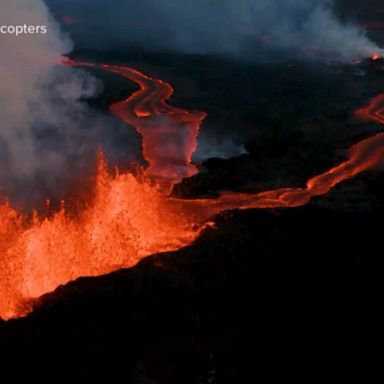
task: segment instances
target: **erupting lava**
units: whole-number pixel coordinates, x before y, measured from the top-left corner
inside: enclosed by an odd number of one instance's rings
[[[132,266],[145,256],[164,251],[176,250],[191,243],[199,234],[211,217],[225,210],[255,208],[294,207],[306,204],[313,196],[323,195],[337,184],[381,163],[384,153],[384,133],[380,133],[353,146],[346,161],[308,181],[305,188],[285,188],[254,194],[230,193],[223,194],[217,199],[182,200],[168,197],[169,193],[177,182],[196,173],[197,169],[190,161],[195,150],[200,125],[206,115],[201,112],[190,112],[170,106],[166,103],[174,91],[170,85],[124,66],[102,65],[98,67],[119,74],[137,83],[140,89],[127,99],[111,106],[111,111],[136,129],[142,136],[143,154],[149,165],[141,180],[128,173],[112,174],[100,155],[94,193],[87,206],[74,215],[66,211],[65,206],[51,217],[39,217],[36,213],[32,219],[14,209],[6,202],[0,203],[0,316],[5,319],[24,315],[30,310],[29,301],[55,289],[59,285],[82,276],[100,275],[124,267]],[[368,106],[355,112],[360,118],[369,119],[384,124],[384,94],[374,99]],[[95,67],[95,64],[66,60],[65,65]]]

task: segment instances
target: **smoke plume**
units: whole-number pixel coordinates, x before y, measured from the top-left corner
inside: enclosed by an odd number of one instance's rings
[[[343,22],[335,16],[333,0],[145,0],[140,1],[132,0],[119,1],[115,0],[84,0],[80,3],[76,0],[47,0],[49,4],[55,12],[71,22],[69,28],[77,44],[82,47],[90,47],[101,49],[112,46],[119,47],[130,45],[138,45],[147,49],[164,49],[191,53],[208,54],[222,54],[243,57],[259,58],[278,54],[282,57],[293,56],[330,58],[340,60],[352,60],[368,56],[379,47],[367,38],[365,31],[357,26]]]
[[[61,57],[73,48],[69,39],[62,35],[57,25],[42,0],[3,0],[0,18],[0,25],[4,25],[3,31],[13,31],[15,26],[25,25],[33,27],[45,25],[47,33],[0,34],[1,59],[0,64],[0,153],[1,162],[0,173],[0,195],[10,196],[20,203],[25,199],[30,203],[37,199],[55,195],[68,180],[83,176],[82,170],[90,166],[90,158],[94,153],[99,141],[103,139],[103,127],[116,128],[120,124],[115,121],[91,110],[83,100],[96,94],[100,89],[99,82],[82,70],[68,68],[58,65]]]

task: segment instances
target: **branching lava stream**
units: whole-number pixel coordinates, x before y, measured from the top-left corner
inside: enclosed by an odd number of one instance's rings
[[[31,219],[5,201],[0,204],[0,315],[4,320],[29,313],[31,300],[53,290],[58,286],[82,276],[94,276],[107,273],[120,268],[132,266],[146,256],[159,252],[176,250],[194,242],[214,214],[230,209],[294,207],[306,204],[312,197],[325,194],[337,184],[381,163],[384,156],[384,133],[378,134],[351,147],[346,161],[309,180],[304,188],[284,188],[255,194],[229,193],[222,194],[218,199],[205,199],[187,200],[170,198],[169,194],[175,184],[197,172],[191,161],[192,155],[196,149],[199,128],[206,115],[202,112],[191,112],[166,104],[173,92],[171,85],[124,66],[102,65],[66,60],[64,64],[74,66],[95,67],[121,75],[133,81],[139,86],[139,90],[125,100],[111,106],[111,112],[135,128],[142,137],[143,155],[149,164],[141,179],[135,178],[131,173],[115,174],[108,171],[108,166],[100,154],[95,190],[87,206],[74,216],[67,212],[64,205],[58,212],[47,218],[41,217],[37,214]],[[384,124],[384,95],[379,95],[367,107],[357,111],[356,116]]]

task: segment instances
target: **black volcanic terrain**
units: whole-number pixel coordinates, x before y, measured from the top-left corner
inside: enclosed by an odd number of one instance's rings
[[[11,382],[37,377],[45,382],[79,382],[184,383],[234,383],[244,380],[259,381],[266,373],[271,378],[281,374],[287,377],[313,379],[323,376],[341,374],[355,364],[357,369],[367,358],[374,359],[374,345],[382,340],[379,333],[381,254],[381,228],[376,224],[382,217],[383,178],[359,179],[339,187],[332,195],[303,208],[268,211],[259,210],[229,213],[217,219],[217,230],[207,230],[195,244],[178,252],[149,257],[133,268],[97,278],[82,278],[42,298],[28,317],[0,324],[0,344],[3,355],[2,377]],[[13,361],[20,363],[24,369],[13,369]]]

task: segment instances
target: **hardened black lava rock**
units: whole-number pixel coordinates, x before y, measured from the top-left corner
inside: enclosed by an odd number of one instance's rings
[[[339,187],[327,203],[319,199],[309,206],[297,209],[257,210],[227,213],[217,218],[217,229],[209,229],[192,245],[177,252],[156,255],[145,259],[133,268],[94,278],[81,278],[42,298],[28,317],[0,323],[1,376],[4,383],[12,383],[22,379],[42,382],[91,383],[97,382],[174,384],[260,382],[266,373],[271,378],[281,374],[287,378],[307,378],[309,382],[323,375],[355,371],[366,357],[374,358],[375,345],[380,345],[381,305],[379,283],[381,279],[382,229],[379,224],[383,214],[381,201],[372,197],[375,193],[381,194],[383,183],[374,177],[356,181],[364,184],[371,194],[365,200],[361,188],[346,184]],[[362,209],[345,209],[345,200],[354,193],[359,193]]]

